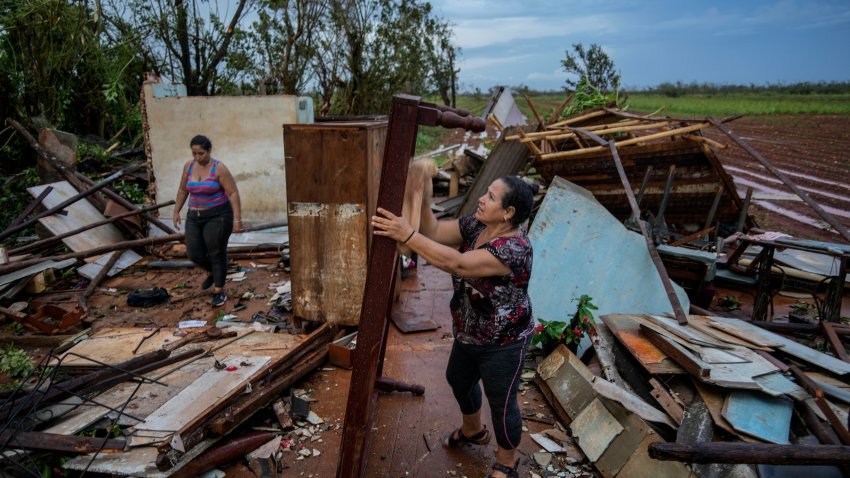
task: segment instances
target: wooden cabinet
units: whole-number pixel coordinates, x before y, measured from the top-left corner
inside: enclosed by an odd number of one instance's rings
[[[358,325],[367,269],[367,256],[370,240],[369,219],[375,212],[387,127],[387,121],[370,121],[350,122],[335,121],[303,125],[287,125],[283,127],[291,268],[292,302],[294,315],[310,321],[336,323],[340,325]]]

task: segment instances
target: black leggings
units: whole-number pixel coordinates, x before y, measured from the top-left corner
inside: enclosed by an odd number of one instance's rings
[[[464,415],[472,414],[479,411],[482,403],[482,396],[479,379],[482,383],[491,411],[491,417],[497,443],[501,448],[510,450],[518,447],[522,433],[522,421],[517,399],[517,392],[526,351],[526,339],[521,342],[504,346],[494,345],[473,345],[454,342],[446,370],[446,378]]]
[[[188,209],[185,227],[185,243],[187,247],[187,255],[190,260],[210,273],[213,277],[215,287],[223,287],[225,280],[227,268],[227,248],[228,240],[233,228],[233,212],[231,204],[227,203],[206,210]]]

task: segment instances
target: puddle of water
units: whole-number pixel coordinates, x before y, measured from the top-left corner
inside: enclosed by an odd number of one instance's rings
[[[837,234],[829,225],[825,224],[822,220],[789,210],[776,205],[768,201],[753,201],[759,205],[759,206],[788,218],[811,226],[822,230]]]
[[[789,176],[799,177],[807,179],[812,181],[836,186],[841,187],[845,189],[850,190],[850,184],[840,182],[832,181],[825,179],[796,172],[785,170],[780,169],[779,171]]]
[[[755,192],[772,195],[780,197],[786,194],[785,192],[775,189],[741,178],[733,176],[735,183],[745,187],[752,187]],[[839,217],[850,218],[850,211],[845,210],[824,205],[820,205],[821,208],[827,212]],[[739,196],[743,198],[745,195],[745,191],[739,191]],[[802,200],[798,198],[797,200]]]
[[[850,203],[850,196],[846,196],[829,192],[819,190],[814,188],[798,185],[797,187],[811,194],[829,198],[840,201]],[[726,169],[737,173],[741,173],[764,181],[776,184],[784,184],[782,181],[773,177],[765,176],[745,169],[734,167],[726,167]],[[744,179],[739,176],[733,176],[733,179],[740,180],[743,184]]]

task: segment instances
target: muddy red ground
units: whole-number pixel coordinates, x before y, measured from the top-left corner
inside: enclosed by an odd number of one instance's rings
[[[729,128],[744,140],[835,217],[845,228],[850,226],[850,115],[776,115],[744,117],[727,124]],[[718,151],[719,158],[729,174],[734,178],[740,195],[744,195],[748,187],[754,187],[755,199],[750,212],[762,228],[787,233],[797,237],[822,240],[829,242],[845,242],[813,209],[799,200],[758,198],[767,195],[776,197],[778,193],[791,194],[790,190],[750,155],[717,129],[710,128],[705,131],[706,136],[728,145],[727,149]]]

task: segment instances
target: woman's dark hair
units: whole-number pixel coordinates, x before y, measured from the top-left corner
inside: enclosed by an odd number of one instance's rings
[[[205,151],[210,151],[212,147],[211,141],[207,137],[203,135],[196,135],[191,139],[190,143],[190,147],[197,145],[202,147]]]
[[[507,190],[502,199],[502,208],[514,207],[515,213],[511,221],[513,226],[517,227],[528,219],[532,210],[534,192],[531,186],[517,176],[504,176],[498,179],[507,186]]]

